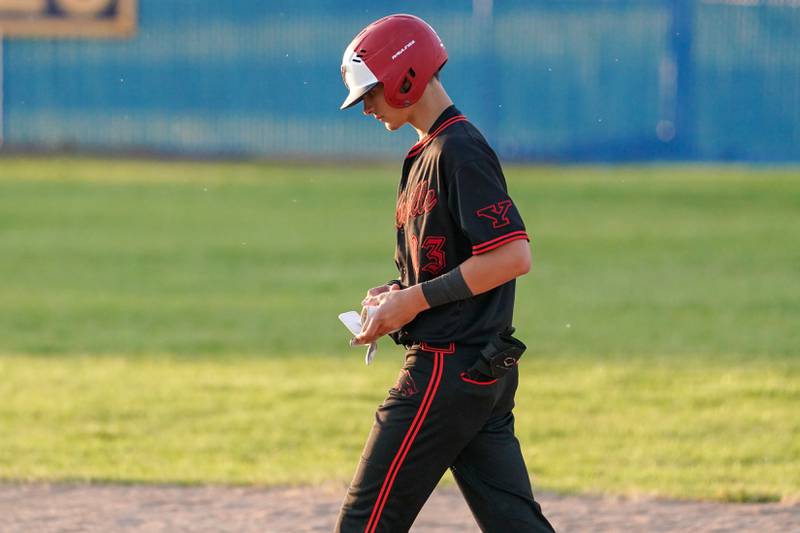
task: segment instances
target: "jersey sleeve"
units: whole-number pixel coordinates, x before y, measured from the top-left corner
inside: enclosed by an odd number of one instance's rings
[[[452,216],[472,245],[472,254],[477,255],[490,251],[515,240],[525,239],[529,240],[524,224],[516,206],[508,195],[504,178],[498,164],[490,159],[482,159],[462,164],[452,173],[448,189],[448,206]]]

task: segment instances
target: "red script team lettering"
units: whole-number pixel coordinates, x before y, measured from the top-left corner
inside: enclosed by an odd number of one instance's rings
[[[396,211],[396,227],[400,228],[412,219],[429,212],[436,206],[438,201],[435,189],[429,187],[429,182],[425,181],[420,183],[411,191],[398,200]]]

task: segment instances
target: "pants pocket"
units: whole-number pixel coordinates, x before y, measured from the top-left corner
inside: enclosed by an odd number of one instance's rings
[[[479,386],[488,386],[493,384],[497,382],[497,378],[493,378],[474,372],[464,371],[466,372],[461,372],[459,376],[461,380],[467,383]]]
[[[416,395],[420,390],[409,369],[405,368],[402,368],[394,385],[389,391],[390,396],[398,398],[409,398]]]

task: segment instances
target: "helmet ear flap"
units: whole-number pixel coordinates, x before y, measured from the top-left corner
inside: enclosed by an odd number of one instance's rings
[[[406,75],[403,80],[400,87],[399,92],[402,94],[407,94],[411,90],[413,83],[413,78],[415,78],[416,74],[413,68],[409,68]]]
[[[400,85],[397,92],[401,95],[406,95],[411,91],[414,86],[414,78],[417,76],[413,68],[409,68]],[[402,102],[402,107],[407,107],[411,103],[409,99],[404,99]]]

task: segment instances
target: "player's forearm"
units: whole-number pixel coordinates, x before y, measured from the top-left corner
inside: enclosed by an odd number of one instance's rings
[[[427,281],[404,290],[410,296],[413,290],[416,313],[429,307],[433,307],[468,298],[488,291],[528,272],[531,264],[530,250],[527,240],[516,240],[489,252],[471,257],[456,268],[432,280]],[[422,303],[426,304],[423,308]]]
[[[527,273],[531,266],[531,255],[528,240],[516,240],[489,252],[471,257],[461,264],[461,270],[464,280],[473,294],[479,294],[490,290]]]

